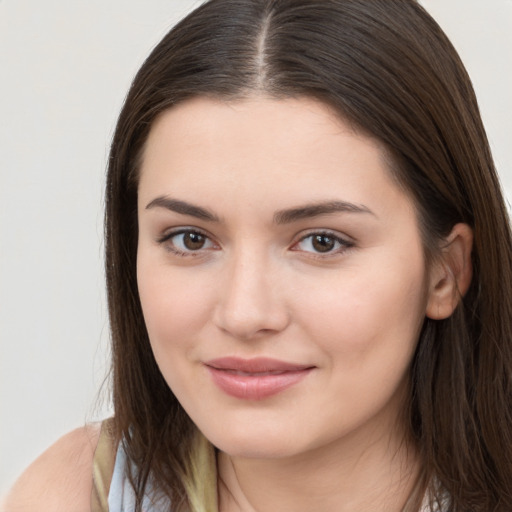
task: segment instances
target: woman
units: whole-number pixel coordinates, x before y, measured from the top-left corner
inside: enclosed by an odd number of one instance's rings
[[[107,510],[122,510],[265,511],[270,510],[511,511],[512,499],[508,484],[512,475],[510,386],[511,242],[509,223],[471,83],[453,47],[433,20],[413,0],[211,0],[189,15],[160,42],[136,76],[119,119],[111,149],[107,187],[106,262],[113,347],[113,389],[115,417],[101,426],[78,430],[56,444],[24,476],[12,496],[12,511],[29,493],[36,498],[25,510]]]

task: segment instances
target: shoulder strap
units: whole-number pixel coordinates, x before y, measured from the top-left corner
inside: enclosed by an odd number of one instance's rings
[[[113,428],[113,417],[102,422],[100,434],[93,460],[93,486],[91,498],[91,512],[108,512],[108,497],[115,463],[116,453],[116,447],[114,443]]]

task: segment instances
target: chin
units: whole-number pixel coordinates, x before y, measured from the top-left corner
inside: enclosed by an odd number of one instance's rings
[[[304,450],[299,441],[290,439],[290,435],[282,432],[269,432],[268,429],[262,429],[258,432],[250,431],[251,432],[227,428],[220,435],[207,431],[203,431],[204,434],[214,446],[231,457],[257,459],[271,459],[286,458],[295,455]]]
[[[233,458],[252,459],[283,459],[297,455],[300,450],[295,450],[290,447],[283,447],[282,443],[274,443],[262,442],[262,440],[257,441],[251,440],[253,441],[239,442],[234,443],[229,441],[220,445],[215,445],[219,450]]]

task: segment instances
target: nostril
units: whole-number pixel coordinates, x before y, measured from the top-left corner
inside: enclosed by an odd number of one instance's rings
[[[279,301],[268,298],[258,301],[253,297],[247,298],[238,300],[234,298],[220,302],[217,307],[214,316],[214,321],[219,328],[237,338],[242,339],[249,339],[266,335],[282,331],[287,325],[289,321],[286,310]]]

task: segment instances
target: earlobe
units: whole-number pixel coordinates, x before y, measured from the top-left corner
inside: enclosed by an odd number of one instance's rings
[[[432,319],[438,320],[447,318],[451,315],[469,287],[472,277],[472,267],[471,254],[473,242],[473,230],[466,224],[460,223],[455,225],[443,244],[438,259],[434,262],[430,272],[429,281],[429,292],[426,311],[426,316]]]

